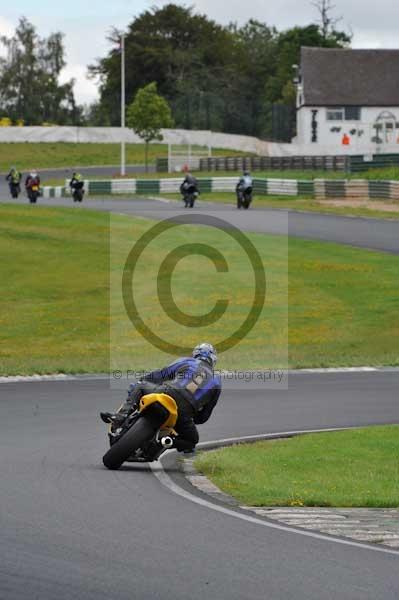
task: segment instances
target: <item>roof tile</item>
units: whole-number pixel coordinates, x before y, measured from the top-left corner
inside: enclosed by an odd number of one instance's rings
[[[301,72],[303,80],[305,105],[320,106],[399,106],[399,50],[372,50],[332,49],[301,47]]]

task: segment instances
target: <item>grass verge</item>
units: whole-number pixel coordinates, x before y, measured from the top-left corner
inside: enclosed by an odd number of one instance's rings
[[[146,368],[166,362],[170,357],[146,342],[132,327],[123,307],[120,282],[121,272],[127,254],[139,237],[153,225],[152,221],[113,215],[111,231],[112,266],[110,279],[110,237],[109,214],[89,210],[7,205],[1,205],[0,236],[0,327],[0,374],[21,374],[59,372],[103,372],[109,370],[110,350],[109,326],[111,317],[111,342],[112,366],[116,368]],[[399,364],[399,264],[396,256],[331,244],[250,233],[249,238],[259,252],[266,271],[267,287],[266,303],[256,327],[236,347],[221,355],[220,368],[246,368],[285,367],[313,367]],[[226,236],[205,227],[186,226],[173,229],[171,235],[153,241],[138,268],[135,290],[142,318],[163,338],[193,346],[199,336],[216,342],[243,321],[253,300],[253,280],[245,254]],[[171,280],[174,299],[179,308],[192,315],[202,315],[212,309],[219,298],[226,298],[232,303],[223,319],[202,329],[178,328],[159,306],[156,274],[166,253],[177,246],[197,242],[210,244],[224,255],[229,265],[229,273],[218,273],[207,257],[195,256],[179,261]],[[108,308],[110,289],[112,311]]]
[[[307,180],[320,179],[356,179],[379,180],[399,180],[399,168],[389,168],[387,169],[373,169],[359,173],[351,173],[317,170],[280,170],[274,169],[253,171],[251,175],[255,178],[282,179]],[[227,177],[238,177],[242,175],[242,170],[233,170],[225,171],[218,170],[214,171],[196,171],[194,175],[198,178]],[[169,173],[163,172],[140,173],[137,175],[140,179],[145,178],[157,178],[159,179],[183,177],[182,172],[175,172]],[[131,145],[129,164],[143,164],[142,157],[140,160],[141,144]],[[168,156],[165,153],[166,146],[158,145],[152,145],[151,164],[155,162],[155,157]],[[98,160],[98,155],[93,156],[87,149],[87,158],[82,158],[85,162],[75,163],[81,166],[91,166],[100,164],[92,161]],[[52,179],[46,184],[51,185],[61,185],[64,181],[60,179]],[[214,156],[226,155],[226,150],[220,149],[214,149]],[[101,163],[119,165],[119,145],[117,155],[114,151],[111,156],[118,156],[115,162]],[[105,177],[100,175],[92,175],[90,179],[100,179]],[[113,177],[119,179],[120,176],[117,169]],[[237,151],[231,155],[243,155],[244,153]],[[68,162],[59,166],[70,166]],[[133,176],[129,173],[125,178],[130,178]],[[2,146],[0,143],[0,153]]]
[[[399,507],[399,470],[398,466],[399,444],[399,424],[320,434],[308,434],[284,440],[279,440],[227,447],[216,451],[201,453],[195,462],[196,468],[207,476],[223,491],[237,498],[241,504],[252,506],[317,506],[350,507]]]
[[[334,201],[318,201],[312,198],[308,198],[304,196],[293,197],[281,196],[260,196],[258,195],[254,197],[253,208],[275,208],[285,210],[292,210],[304,212],[313,212],[321,214],[328,214],[342,216],[349,216],[395,220],[399,219],[399,203],[383,199],[379,200],[375,199],[362,202],[348,200],[339,205],[334,205]],[[202,194],[198,202],[207,202],[228,204],[235,205],[235,197],[234,193],[220,192]],[[137,196],[130,194],[121,194],[110,196],[107,194],[102,195],[97,193],[95,197],[106,197],[110,199],[132,198]],[[65,184],[65,179],[52,179],[44,182],[44,185],[55,186],[60,186]],[[181,201],[181,196],[178,194],[171,194],[163,193],[162,198],[179,201]],[[90,179],[103,179],[100,177],[94,177]],[[86,196],[86,200],[90,200],[91,196]],[[140,173],[139,178],[145,178]],[[140,199],[146,195],[140,194]],[[155,197],[152,193],[149,197]]]
[[[399,203],[386,200],[377,200],[367,201],[367,206],[352,205],[349,199],[347,205],[335,206],[326,202],[321,202],[311,198],[300,196],[294,198],[285,196],[264,196],[256,195],[253,202],[252,207],[273,208],[306,212],[315,212],[321,214],[331,214],[341,216],[352,216],[372,218],[380,218],[394,220],[399,218]],[[235,205],[235,197],[234,193],[219,192],[215,192],[200,195],[200,201]],[[181,196],[177,194],[167,194],[163,193],[162,197],[174,200],[181,200]]]
[[[120,165],[120,144],[80,143],[0,143],[0,172],[8,172],[11,165],[16,165],[20,171],[25,171],[34,168],[38,169],[51,168],[73,168],[79,166],[91,166]],[[126,164],[145,164],[145,144],[126,144]],[[156,158],[168,157],[168,146],[164,144],[149,144],[149,163],[154,165]],[[214,156],[226,156],[226,150],[220,149],[214,149]],[[247,153],[237,151],[228,151],[231,156],[240,156]]]

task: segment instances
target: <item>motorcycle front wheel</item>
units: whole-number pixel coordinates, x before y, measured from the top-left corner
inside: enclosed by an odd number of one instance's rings
[[[153,425],[145,418],[141,417],[131,427],[117,442],[115,442],[103,457],[103,462],[104,466],[111,470],[115,470],[119,469],[123,462],[146,442],[152,438],[155,432]]]

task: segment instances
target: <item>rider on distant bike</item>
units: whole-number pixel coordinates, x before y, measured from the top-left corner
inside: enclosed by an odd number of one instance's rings
[[[237,203],[237,208],[239,209],[243,206],[247,208],[252,200],[253,179],[252,178],[249,171],[244,171],[243,175],[240,178],[238,183],[236,187]],[[247,207],[244,203],[246,199],[249,202]]]
[[[217,357],[216,351],[211,344],[201,343],[195,347],[192,353],[192,357],[181,358],[162,369],[150,372],[139,382],[130,386],[127,400],[117,413],[100,413],[103,421],[118,426],[122,423],[129,414],[137,408],[140,400],[144,395],[154,393],[166,393],[174,399],[178,408],[178,419],[174,428],[178,436],[174,440],[174,447],[180,452],[193,452],[195,447],[199,440],[199,436],[196,424],[203,424],[209,419],[221,393],[221,377],[213,372]]]
[[[84,192],[83,188],[84,186],[84,182],[81,174],[77,172],[73,172],[72,177],[69,184],[74,200],[78,200],[81,201],[83,197]]]
[[[26,178],[25,183],[25,187],[28,197],[31,198],[32,190],[33,187],[37,187],[39,191],[41,181],[39,176],[35,169],[33,169],[28,175]]]
[[[183,197],[184,202],[186,207],[190,205],[191,208],[194,203],[196,197],[200,194],[198,186],[198,182],[196,178],[191,173],[187,173],[185,178],[180,187],[180,191]],[[194,198],[194,199],[190,204],[189,198],[191,194]]]
[[[11,194],[13,195],[13,189],[11,188],[16,188],[17,194],[18,195],[20,191],[20,183],[22,178],[22,174],[19,172],[15,166],[11,167],[10,172],[7,174],[6,179],[8,181],[10,189]]]

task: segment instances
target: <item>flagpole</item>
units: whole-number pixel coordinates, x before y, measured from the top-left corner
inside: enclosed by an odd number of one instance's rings
[[[121,35],[121,139],[121,165],[120,172],[121,176],[124,176],[126,172],[126,166],[125,143],[125,108],[125,35],[123,32]]]

